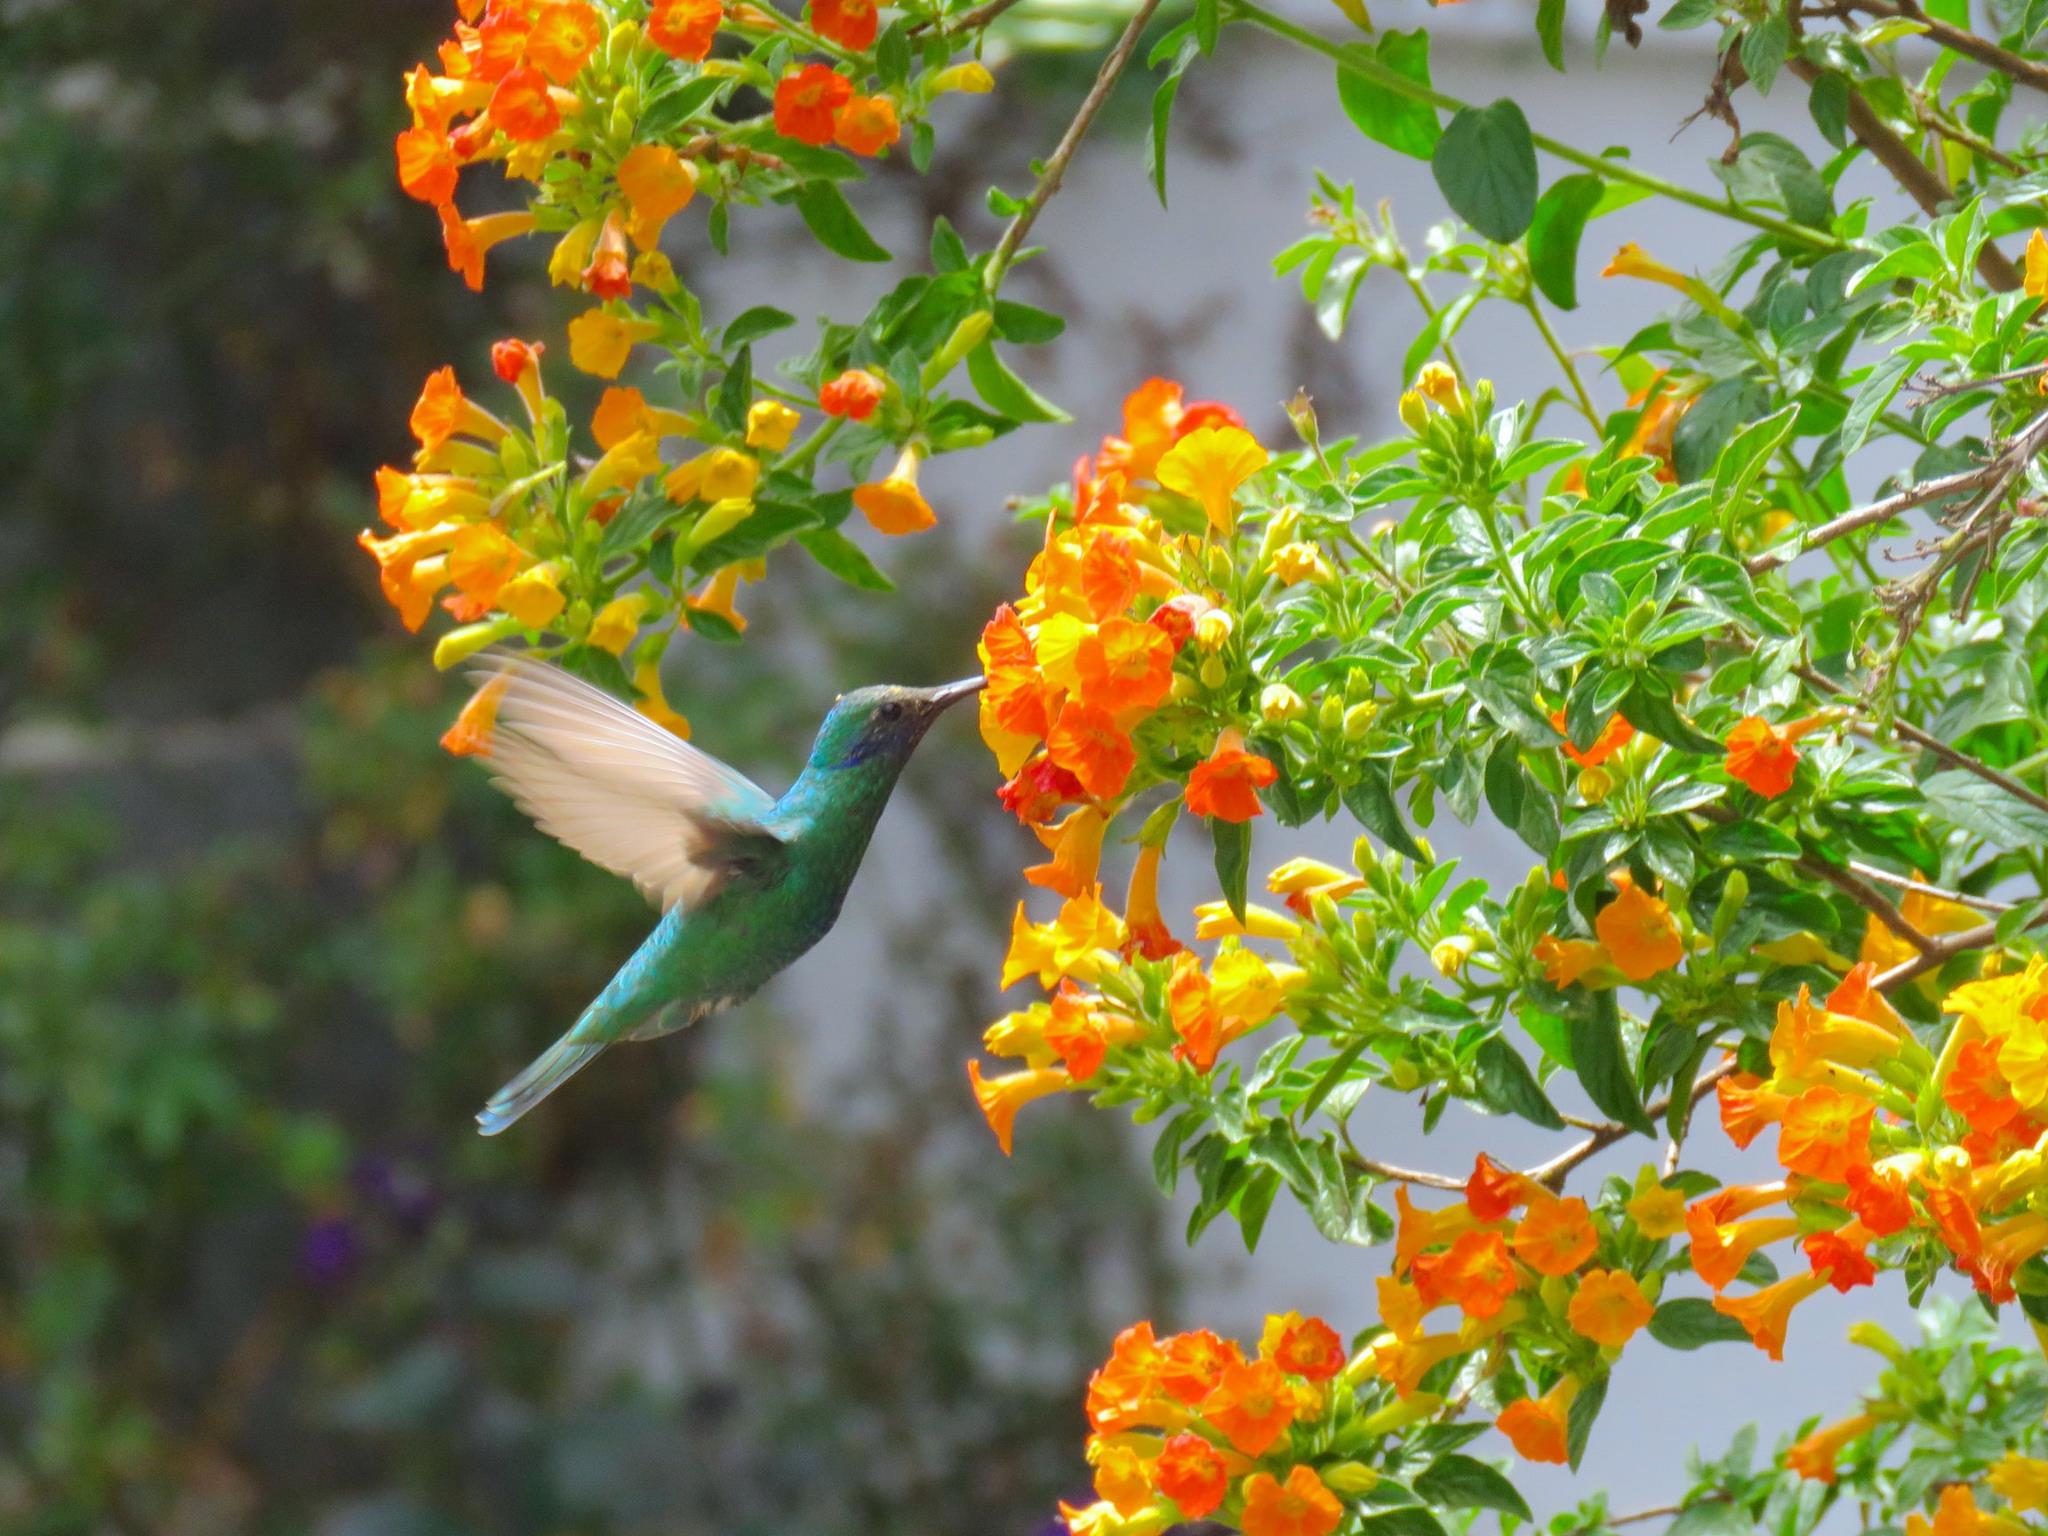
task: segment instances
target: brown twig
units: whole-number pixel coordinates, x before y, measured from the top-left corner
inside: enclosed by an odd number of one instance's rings
[[[1409,1169],[1365,1156],[1354,1149],[1347,1149],[1346,1159],[1355,1167],[1379,1179],[1447,1191],[1464,1191],[1466,1182],[1452,1176],[1426,1171]]]
[[[1934,947],[1934,940],[1905,920],[1898,907],[1862,879],[1814,857],[1806,856],[1794,861],[1792,868],[1829,884],[1877,918],[1896,935],[1924,954]]]
[[[986,267],[985,282],[990,292],[995,292],[1044,205],[1059,190],[1066,168],[1101,108],[1113,91],[1161,0],[1144,0],[1104,59],[1095,80],[1053,152],[1044,164],[1035,186],[1003,234]]]
[[[1846,123],[1851,133],[1929,215],[1938,214],[1952,199],[1952,191],[1876,114],[1853,86],[1847,94]],[[2024,283],[2020,272],[2003,253],[1987,240],[1978,253],[1977,268],[1988,287],[2001,292],[2017,291]],[[1811,85],[1819,78],[1820,69],[1801,57],[1787,60],[1786,69]],[[1874,8],[1880,0],[1870,0],[1865,8]]]
[[[1526,1170],[1526,1176],[1553,1189],[1560,1188],[1566,1174],[1589,1158],[1633,1133],[1633,1128],[1618,1122],[1610,1122],[1599,1127],[1588,1137],[1553,1159]],[[1735,1070],[1735,1060],[1730,1058],[1697,1078],[1689,1094],[1689,1102],[1695,1104],[1714,1088],[1718,1081]],[[1670,1101],[1668,1096],[1645,1107],[1645,1116],[1652,1119],[1668,1110]]]
[[[2021,801],[2048,814],[2048,798],[2001,771],[1954,748],[1909,722],[1893,719],[1890,726],[1894,733],[1947,763],[1997,786]],[[1830,697],[1841,697],[1846,691],[1841,685],[1810,667],[1801,666],[1794,668],[1795,674],[1818,691]],[[1870,740],[1880,740],[1879,732],[1867,723],[1851,722],[1850,729]]]
[[[1976,61],[2038,91],[2048,93],[2048,67],[2010,52],[1966,29],[1958,28],[1929,14],[1914,0],[1893,4],[1883,0],[1850,0],[1848,7],[1874,16],[1909,20],[1919,25],[1929,39],[1954,52]]]
[[[1995,913],[2015,910],[2016,904],[1939,887],[1913,877],[1901,875],[1852,859],[1847,866],[1851,871],[1867,879],[1894,886],[1905,891],[1928,895],[1953,904]]]
[[[937,25],[948,35],[977,30],[984,27],[1018,3],[1020,0],[988,0],[983,4],[975,7],[956,17],[921,22],[908,29],[911,35],[916,35]]]
[[[1908,387],[1924,402],[1930,402],[1973,391],[2036,377],[2048,371],[2048,363],[2039,363],[1991,375],[1944,384],[1914,384]]]
[[[1888,522],[1906,511],[1950,495],[1981,487],[1998,472],[1995,460],[1982,466],[1914,484],[1864,507],[1854,508],[1804,534],[1797,549],[1788,553],[1766,552],[1749,558],[1745,567],[1752,576],[1763,574],[1824,545],[1863,528]]]

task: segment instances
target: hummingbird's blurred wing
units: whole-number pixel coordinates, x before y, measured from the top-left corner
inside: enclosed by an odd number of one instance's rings
[[[750,780],[593,685],[549,664],[507,652],[487,653],[471,674],[483,689],[497,690],[495,714],[484,755],[495,780],[543,830],[596,864],[630,879],[663,909],[705,901],[728,876],[759,867],[781,844],[759,824],[772,808],[774,799]]]

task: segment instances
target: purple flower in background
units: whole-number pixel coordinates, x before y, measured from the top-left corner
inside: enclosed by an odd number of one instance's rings
[[[325,1217],[310,1222],[301,1234],[297,1254],[297,1267],[302,1277],[317,1287],[334,1287],[345,1281],[361,1259],[361,1240],[354,1223],[346,1217]]]

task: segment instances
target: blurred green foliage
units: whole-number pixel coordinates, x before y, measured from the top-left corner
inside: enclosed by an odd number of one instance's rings
[[[414,658],[379,651],[386,621],[350,532],[369,519],[369,470],[396,451],[421,376],[509,329],[545,333],[516,283],[478,302],[446,273],[430,222],[400,202],[387,165],[399,74],[445,20],[387,0],[325,11],[231,3],[79,7],[11,0],[0,21],[0,733],[0,1533],[969,1532],[1031,1529],[1070,1483],[1082,1377],[1117,1323],[1162,1301],[1169,1277],[1116,1128],[1082,1118],[1000,1166],[959,1072],[983,1016],[997,913],[961,893],[1001,888],[1016,849],[987,847],[983,766],[966,734],[927,745],[907,798],[946,862],[916,889],[855,888],[880,925],[877,1016],[781,1019],[768,999],[579,1085],[518,1135],[485,1144],[468,1127],[478,1099],[572,1017],[654,919],[630,888],[561,851],[434,743],[457,697]],[[938,552],[902,573],[914,610],[810,584],[757,615],[766,644],[705,659],[679,704],[718,702],[713,748],[774,779],[835,687],[951,670],[994,597]],[[829,657],[830,675],[790,685],[794,656]],[[831,1068],[812,1060],[824,1035],[860,1041]]]

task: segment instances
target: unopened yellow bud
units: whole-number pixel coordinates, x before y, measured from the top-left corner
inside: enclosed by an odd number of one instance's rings
[[[976,310],[963,317],[957,324],[947,340],[926,364],[921,375],[923,383],[928,390],[947,376],[956,365],[989,337],[994,325],[994,316],[991,310]]]
[[[1326,693],[1322,697],[1318,712],[1318,726],[1324,732],[1334,732],[1341,729],[1345,706],[1342,696],[1336,693]]]
[[[629,274],[633,283],[665,296],[674,293],[679,285],[671,260],[662,250],[654,249],[640,253],[634,260]]]
[[[1378,704],[1372,700],[1366,700],[1351,706],[1344,711],[1342,723],[1342,734],[1346,740],[1355,741],[1362,739],[1367,735],[1378,712]]]
[[[1451,978],[1459,974],[1476,947],[1476,941],[1468,935],[1457,935],[1440,940],[1430,951],[1431,962],[1441,976]]]
[[[1199,685],[1196,679],[1186,673],[1177,671],[1173,674],[1167,697],[1174,703],[1187,703],[1197,696]]]
[[[1940,1185],[1955,1185],[1967,1182],[1973,1166],[1968,1153],[1959,1146],[1950,1145],[1935,1149],[1932,1155],[1930,1173],[1934,1182]]]
[[[1217,607],[1211,607],[1198,616],[1193,627],[1193,637],[1198,648],[1207,653],[1213,653],[1221,649],[1229,640],[1234,630],[1234,620],[1227,610]]]
[[[508,637],[520,627],[519,621],[509,615],[502,615],[497,618],[460,627],[441,636],[433,653],[433,665],[440,670],[447,670],[499,640]]]
[[[1863,1320],[1851,1325],[1847,1333],[1848,1340],[1853,1344],[1875,1351],[1895,1365],[1901,1363],[1906,1355],[1904,1349],[1892,1335],[1875,1321]]]
[[[1284,724],[1300,718],[1306,711],[1306,706],[1299,694],[1285,684],[1270,684],[1261,691],[1260,708],[1262,718],[1270,724]]]
[[[1265,562],[1281,549],[1293,542],[1301,520],[1301,512],[1298,506],[1288,505],[1276,510],[1268,520],[1262,532],[1260,547],[1260,560]]]
[[[1419,434],[1427,424],[1428,410],[1426,398],[1417,391],[1409,390],[1400,395],[1397,407],[1398,417],[1411,432]]]
[[[1230,551],[1225,545],[1215,544],[1208,549],[1205,561],[1205,566],[1209,580],[1217,586],[1225,585],[1231,579],[1233,564]]]
[[[1319,1474],[1325,1486],[1341,1497],[1357,1498],[1373,1491],[1381,1477],[1376,1470],[1356,1461],[1347,1461],[1324,1469]]]
[[[1203,686],[1212,690],[1221,688],[1228,679],[1229,670],[1221,655],[1210,655],[1201,661],[1198,671],[1199,679]]]
[[[1421,1081],[1421,1072],[1407,1057],[1400,1057],[1389,1065],[1389,1080],[1396,1089],[1404,1092],[1413,1090]]]
[[[969,61],[943,68],[931,77],[928,88],[933,96],[954,92],[970,94],[986,94],[993,89],[993,77],[988,68],[979,61]]]
[[[1353,865],[1361,876],[1369,878],[1378,871],[1379,865],[1378,856],[1369,838],[1361,833],[1354,841],[1352,852]]]
[[[1402,1399],[1397,1399],[1359,1421],[1358,1428],[1370,1436],[1378,1436],[1433,1417],[1442,1409],[1444,1400],[1439,1394],[1417,1391]]]
[[[1614,781],[1612,774],[1602,765],[1585,767],[1578,776],[1577,785],[1579,794],[1589,804],[1598,804],[1612,792]]]
[[[729,498],[713,502],[699,518],[684,540],[684,553],[692,555],[737,526],[754,512],[755,504],[746,498]]]

